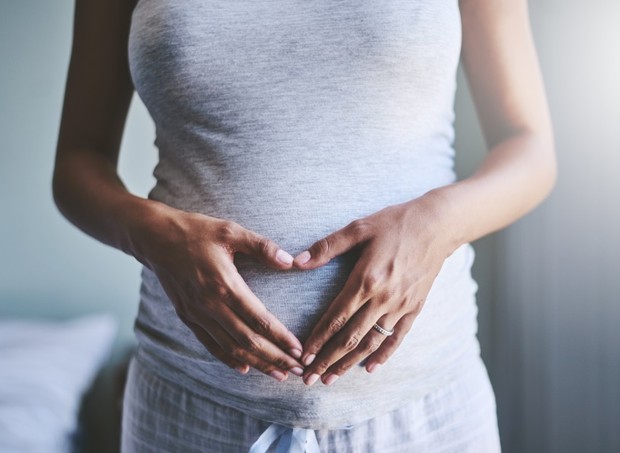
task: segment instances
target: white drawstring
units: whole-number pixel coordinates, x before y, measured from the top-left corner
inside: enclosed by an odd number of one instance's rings
[[[273,423],[266,429],[252,446],[248,453],[266,453],[271,446],[276,440],[280,439],[276,447],[276,453],[320,453],[319,445],[316,436],[315,431],[311,429],[293,428],[289,428],[285,426]]]

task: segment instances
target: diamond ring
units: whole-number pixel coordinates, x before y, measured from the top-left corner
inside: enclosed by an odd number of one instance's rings
[[[373,327],[376,330],[380,333],[386,336],[389,336],[393,334],[395,329],[387,330],[375,323]]]

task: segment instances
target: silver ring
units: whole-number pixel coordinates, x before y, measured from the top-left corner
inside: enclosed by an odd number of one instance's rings
[[[386,336],[391,336],[394,332],[394,328],[390,329],[392,330],[387,330],[375,323],[373,327],[376,330],[380,333]]]

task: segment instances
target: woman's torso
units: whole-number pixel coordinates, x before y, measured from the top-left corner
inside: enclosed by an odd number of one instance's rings
[[[461,39],[458,0],[386,1],[379,2],[267,0],[204,1],[139,0],[133,14],[129,45],[129,63],[134,84],[155,122],[160,159],[154,173],[157,182],[148,197],[181,209],[229,219],[274,240],[294,256],[325,235],[389,205],[416,198],[432,188],[453,182],[453,103]],[[368,418],[373,412],[389,410],[440,385],[457,373],[460,361],[477,354],[475,284],[470,273],[474,250],[467,243],[447,259],[409,336],[379,374],[370,375],[358,366],[332,386],[307,387],[294,376],[283,384],[254,371],[244,377],[214,359],[179,320],[153,272],[144,267],[139,314],[134,327],[140,343],[139,355],[154,368],[215,400],[268,420],[293,423],[308,427],[334,427]],[[276,271],[240,254],[234,259],[240,273],[259,298],[302,341],[329,302],[337,295],[354,263],[352,254],[344,254],[319,269],[308,271]]]

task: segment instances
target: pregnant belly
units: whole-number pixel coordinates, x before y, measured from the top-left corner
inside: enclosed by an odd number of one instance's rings
[[[335,429],[371,416],[374,411],[398,407],[403,401],[433,390],[458,374],[465,361],[473,359],[479,353],[476,332],[475,282],[471,279],[470,270],[473,259],[473,249],[467,243],[452,254],[446,261],[432,288],[424,308],[400,347],[378,373],[369,374],[360,366],[355,366],[332,386],[317,384],[307,388],[299,378],[291,375],[286,382],[281,383],[253,369],[246,375],[241,375],[214,358],[179,320],[153,274],[146,268],[143,275],[142,298],[136,328],[139,344],[139,355],[150,368],[164,377],[182,383],[194,392],[262,419],[316,429],[323,427]],[[348,253],[313,271],[278,271],[270,269],[248,257],[238,256],[236,265],[249,286],[269,309],[296,335],[303,341],[320,315],[341,289],[355,262],[356,254]]]
[[[238,271],[249,287],[272,313],[303,342],[322,313],[336,296],[344,285],[354,266],[357,256],[355,250],[336,257],[325,265],[313,270],[302,270],[294,269],[285,271],[272,269],[245,255],[237,255],[235,261]]]

